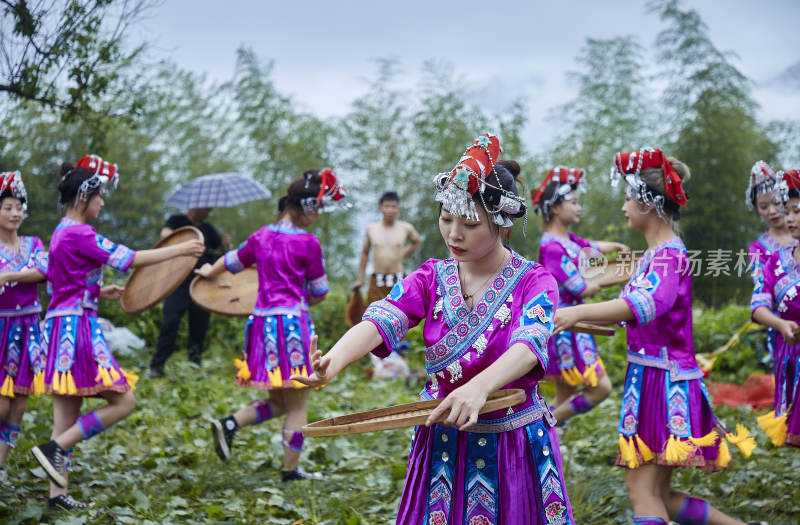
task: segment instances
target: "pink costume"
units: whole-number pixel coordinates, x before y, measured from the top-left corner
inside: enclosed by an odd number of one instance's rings
[[[729,449],[718,433],[722,433],[730,442],[738,444],[747,455],[755,445],[744,428],[735,436],[729,433],[714,414],[703,379],[703,374],[696,361],[692,339],[692,286],[685,245],[676,237],[646,251],[638,261],[631,278],[622,290],[621,298],[627,302],[634,315],[634,320],[627,322],[628,364],[618,430],[621,449],[615,464],[635,468],[644,463],[674,466],[690,466],[712,471],[724,469],[731,459]]]
[[[125,374],[113,358],[97,319],[98,296],[102,285],[103,265],[125,272],[133,261],[136,252],[123,245],[117,244],[98,234],[91,225],[77,222],[64,217],[55,230],[50,244],[48,278],[52,296],[45,318],[43,342],[47,349],[47,363],[45,377],[46,392],[63,395],[92,396],[104,391],[126,392],[131,388]]]
[[[251,235],[238,249],[229,251],[225,256],[225,267],[234,274],[255,263],[258,272],[259,284],[256,304],[246,323],[243,361],[237,361],[238,372],[236,378],[237,385],[260,389],[303,388],[302,384],[288,380],[294,374],[308,375],[310,338],[314,333],[314,326],[309,311],[309,296],[321,297],[329,292],[320,243],[315,235],[293,226],[291,222],[284,220],[263,227]]]
[[[44,382],[45,348],[41,345],[39,329],[39,314],[42,310],[38,295],[36,283],[7,283],[0,293],[0,362],[2,366],[0,373],[0,385],[2,385],[2,395],[13,398],[15,393],[27,395],[43,392]],[[17,272],[33,268],[46,275],[47,271],[47,255],[42,242],[38,237],[28,236],[20,236],[19,252],[0,242],[0,272]]]
[[[550,360],[546,374],[557,380],[563,380],[571,386],[582,385],[586,379],[592,386],[596,386],[599,378],[606,374],[592,334],[564,331],[551,338],[548,343],[548,351]],[[579,270],[581,255],[581,249],[590,247],[599,252],[597,243],[582,238],[570,232],[567,239],[545,232],[542,237],[539,250],[539,262],[556,278],[559,288],[559,307],[578,305],[584,302],[580,295],[586,288],[586,283]]]
[[[371,303],[363,317],[377,327],[385,342],[373,352],[383,358],[395,349],[410,327],[424,321],[423,337],[426,345],[426,366],[429,378],[420,399],[441,399],[479,374],[515,344],[524,344],[540,361],[531,371],[503,388],[522,388],[527,394],[526,401],[514,407],[481,415],[476,425],[468,432],[438,425],[417,427],[412,443],[407,475],[396,523],[574,524],[563,477],[559,447],[553,426],[555,422],[537,388],[548,361],[547,344],[558,299],[556,282],[541,265],[526,260],[512,251],[509,259],[471,311],[462,298],[457,264],[453,259],[439,260],[431,259],[394,287],[386,299]]]

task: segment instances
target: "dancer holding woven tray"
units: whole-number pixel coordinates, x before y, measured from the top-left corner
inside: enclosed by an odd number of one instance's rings
[[[314,328],[308,306],[321,302],[329,291],[321,248],[317,236],[304,230],[316,221],[320,213],[349,206],[343,199],[345,191],[329,168],[321,171],[310,170],[289,185],[285,208],[276,223],[265,226],[255,232],[236,250],[230,251],[213,265],[207,264],[195,271],[204,278],[212,278],[227,269],[234,274],[256,263],[259,281],[256,304],[246,323],[243,359],[237,361],[236,385],[270,391],[269,397],[256,400],[229,416],[211,423],[216,452],[223,461],[230,459],[233,440],[239,428],[285,415],[283,431],[284,461],[281,474],[284,481],[321,477],[316,473],[307,473],[298,465],[304,439],[300,429],[307,421],[307,405],[308,389],[301,383],[290,379],[292,375],[307,376],[309,371],[309,347]]]
[[[417,427],[411,449],[407,474],[396,523],[574,524],[561,466],[561,459],[552,416],[537,389],[547,363],[547,344],[558,299],[556,280],[540,265],[527,260],[501,243],[513,225],[512,219],[526,216],[525,205],[517,190],[518,163],[511,161],[497,161],[501,146],[497,137],[483,134],[467,150],[453,170],[435,177],[436,199],[440,204],[439,229],[452,257],[444,260],[430,259],[395,286],[386,298],[369,305],[362,322],[350,329],[324,357],[316,347],[311,357],[314,375],[297,380],[316,387],[331,381],[346,365],[371,352],[383,357],[395,348],[408,330],[424,320],[423,336],[426,346],[426,366],[429,378],[421,395],[422,399],[444,399],[424,426]],[[526,401],[510,408],[478,415],[490,392],[503,388],[520,388],[526,392]],[[446,414],[444,423],[433,423]]]
[[[556,332],[567,330],[580,320],[605,324],[619,321],[627,323],[628,365],[618,430],[620,451],[616,463],[627,468],[626,483],[634,514],[634,523],[645,525],[667,524],[670,520],[680,524],[741,524],[702,500],[672,489],[670,479],[676,466],[689,466],[713,472],[726,467],[732,458],[725,440],[736,443],[747,457],[756,444],[744,427],[738,426],[736,435],[728,432],[714,414],[694,353],[692,338],[692,284],[688,269],[686,248],[676,233],[681,208],[688,202],[682,184],[689,176],[689,169],[678,160],[666,157],[660,150],[649,148],[616,155],[612,172],[612,186],[623,177],[626,184],[626,199],[622,209],[630,228],[642,231],[648,245],[618,299],[560,309],[556,315]]]
[[[784,204],[777,196],[776,188],[781,179],[771,167],[761,159],[755,163],[751,169],[745,202],[748,209],[756,211],[764,223],[768,224],[768,229],[757,238],[749,247],[754,287],[753,297],[763,294],[763,268],[769,256],[784,247],[798,244],[787,228],[784,215]],[[771,361],[774,366],[776,364],[775,353],[777,331],[768,326],[767,335],[767,355],[763,362]]]
[[[754,320],[776,330],[774,367],[775,385],[774,407],[772,411],[758,418],[758,422],[775,446],[791,446],[800,447],[800,412],[797,408],[797,399],[800,392],[798,385],[800,378],[800,299],[797,292],[800,284],[800,252],[796,245],[780,248],[767,258],[763,268],[760,290],[754,292],[751,303]],[[800,239],[800,170],[789,170],[782,175],[781,201],[785,201],[785,219],[787,227],[794,239]]]
[[[44,365],[45,353],[40,341],[39,314],[42,310],[38,295],[37,283],[46,279],[47,257],[42,241],[36,236],[19,236],[18,231],[27,213],[27,195],[21,173],[17,171],[0,173],[0,367],[0,463],[0,486],[9,485],[6,467],[6,461],[20,434],[22,417],[25,412],[28,395],[44,393]]]
[[[103,266],[109,266],[120,271],[156,263],[181,255],[200,256],[204,249],[203,242],[196,240],[158,249],[136,251],[103,237],[88,223],[97,219],[104,204],[104,197],[115,188],[119,177],[116,166],[96,156],[86,155],[74,167],[68,163],[61,164],[60,203],[67,211],[52,235],[47,273],[52,297],[45,317],[43,341],[47,354],[44,382],[45,391],[53,394],[54,425],[50,441],[33,448],[32,452],[51,480],[49,506],[70,510],[87,506],[68,495],[68,458],[73,446],[100,433],[130,415],[136,403],[132,390],[137,376],[121,369],[111,353],[98,322],[98,298],[119,300],[123,288],[116,286],[102,288]],[[101,397],[107,401],[106,405],[80,416],[80,409],[84,397]]]
[[[630,254],[630,249],[621,243],[602,241],[590,241],[570,232],[569,228],[580,221],[581,209],[579,194],[586,192],[586,180],[582,169],[556,167],[549,172],[537,190],[531,194],[536,211],[542,215],[545,230],[540,242],[539,261],[557,280],[559,287],[559,307],[570,306],[583,303],[585,297],[591,297],[601,290],[597,283],[587,283],[579,270],[582,260],[617,251]],[[575,415],[587,412],[610,395],[612,386],[597,350],[592,334],[564,331],[551,337],[548,343],[549,363],[545,378],[555,380],[556,388],[555,408],[553,413],[560,425]],[[581,391],[576,390],[579,385],[585,385]]]

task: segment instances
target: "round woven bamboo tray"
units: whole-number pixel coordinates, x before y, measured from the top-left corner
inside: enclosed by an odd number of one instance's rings
[[[235,274],[226,271],[211,279],[207,279],[199,276],[195,277],[190,286],[190,295],[194,302],[204,309],[213,313],[230,316],[245,317],[252,312],[257,299],[258,289],[258,272],[253,266]]]
[[[312,437],[335,436],[409,427],[424,424],[432,412],[444,399],[430,400],[398,405],[326,419],[306,425],[302,429],[302,435]],[[495,392],[489,395],[485,404],[480,411],[481,414],[513,406],[524,402],[526,398],[525,392],[520,389],[510,389]],[[437,422],[445,420],[449,414],[445,413]]]
[[[198,260],[197,257],[183,255],[154,264],[135,268],[127,280],[120,302],[123,311],[130,314],[136,314],[146,310],[169,296],[193,270]],[[203,241],[203,236],[199,229],[192,226],[186,226],[177,229],[168,236],[157,243],[153,248],[161,248],[196,239]]]

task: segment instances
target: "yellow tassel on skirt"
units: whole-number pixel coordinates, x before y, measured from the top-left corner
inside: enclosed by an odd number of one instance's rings
[[[6,375],[5,381],[0,389],[0,395],[11,398],[14,398],[14,383],[13,379],[10,375]]]
[[[280,367],[276,367],[272,370],[267,371],[271,386],[274,388],[282,388],[283,384],[281,371]]]
[[[651,460],[655,457],[652,451],[642,439],[637,434],[633,437],[635,438],[636,445],[642,457],[646,462]]]
[[[774,410],[757,418],[758,423],[776,447],[784,446],[787,430],[787,423],[786,423],[788,412],[776,418]]]
[[[238,370],[236,378],[244,382],[249,381],[251,377],[251,373],[248,366],[247,362],[237,358],[238,359],[234,359],[234,363]]]
[[[120,369],[128,385],[131,389],[133,391],[140,377],[135,373],[131,371],[127,371],[123,369]]]
[[[599,378],[597,372],[597,368],[603,365],[602,361],[598,355],[597,361],[592,365],[586,368],[583,374],[583,379],[587,381],[591,387],[596,387],[599,381]]]
[[[97,382],[102,382],[103,386],[110,387],[113,383],[113,382],[108,369],[98,365],[98,373],[94,380]]]
[[[566,369],[561,369],[561,373],[566,383],[572,386],[576,386],[580,385],[584,383],[584,378],[582,374],[574,367]]]
[[[305,366],[292,368],[291,371],[292,375],[300,375],[306,377],[308,377],[307,369],[305,365]],[[306,388],[306,385],[295,380],[292,380],[293,388],[298,389]]]
[[[627,438],[623,434],[619,434],[619,445],[621,457],[627,464],[628,468],[634,469],[639,467],[639,463],[635,448],[633,447],[633,443]]]
[[[718,452],[718,456],[715,462],[716,465],[722,468],[727,467],[731,460],[731,456],[730,451],[725,440],[721,440],[719,445]]]
[[[716,430],[712,429],[708,434],[699,438],[689,437],[689,439],[695,446],[700,447],[707,447],[712,446],[716,443],[719,436]]]
[[[45,392],[44,376],[45,376],[44,370],[40,370],[34,377],[33,384],[33,391],[34,395],[44,394]]]
[[[692,454],[697,449],[691,441],[683,441],[673,435],[669,436],[665,450],[665,458],[668,463],[681,463],[687,460],[690,454]]]

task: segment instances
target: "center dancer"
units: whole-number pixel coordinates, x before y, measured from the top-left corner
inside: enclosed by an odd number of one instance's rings
[[[417,427],[411,448],[408,469],[396,523],[574,524],[563,476],[558,442],[553,426],[555,422],[537,388],[548,361],[547,344],[558,299],[557,283],[541,265],[527,260],[502,244],[515,219],[526,215],[524,200],[517,190],[518,163],[498,160],[500,145],[497,136],[481,135],[467,150],[453,170],[435,177],[435,200],[440,204],[439,230],[451,256],[444,260],[430,259],[396,285],[386,298],[369,305],[362,322],[353,327],[323,356],[312,339],[312,376],[294,379],[315,387],[330,382],[345,366],[372,351],[382,358],[396,348],[408,330],[424,320],[423,334],[428,378],[421,399],[444,399],[424,426]],[[503,388],[518,388],[526,391],[526,401],[514,407],[478,415],[490,392]],[[433,423],[444,414],[448,417],[441,423]]]

